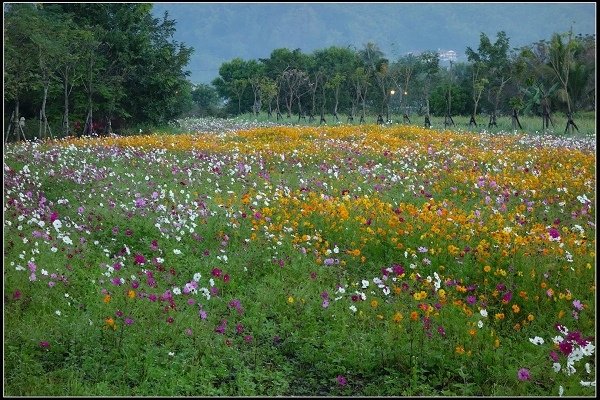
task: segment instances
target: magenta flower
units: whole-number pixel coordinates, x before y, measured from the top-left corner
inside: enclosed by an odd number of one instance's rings
[[[124,321],[126,325],[132,325],[134,322],[132,318],[127,317]]]
[[[238,334],[242,334],[244,331],[244,326],[240,323],[239,322],[236,326],[236,331]]]
[[[342,375],[338,375],[336,379],[338,384],[343,387],[347,385],[347,379]]]
[[[401,276],[405,272],[404,268],[400,265],[395,265],[391,268],[393,268],[393,271],[396,275]]]
[[[138,253],[136,253],[135,258],[135,264],[144,264],[146,261],[145,257],[142,255]]]
[[[22,294],[19,290],[16,290],[14,291],[12,296],[13,300],[17,300],[21,298]]]
[[[213,268],[211,272],[212,276],[216,277],[220,277],[222,273],[222,270],[218,268]]]
[[[531,376],[530,377],[530,372],[529,370],[525,368],[522,368],[518,370],[517,376],[520,381],[525,381],[530,380]]]
[[[50,345],[48,341],[41,341],[40,340],[39,345],[42,349],[47,349],[51,346]]]
[[[222,320],[220,324],[215,328],[215,332],[220,334],[224,334],[227,325],[227,321],[226,320]]]
[[[557,229],[553,227],[554,228],[550,228],[548,233],[552,239],[556,239],[560,238],[560,234],[558,230]]]

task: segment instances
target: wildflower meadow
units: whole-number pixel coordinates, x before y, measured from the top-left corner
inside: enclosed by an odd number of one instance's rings
[[[596,140],[594,136],[438,131],[411,126],[343,125],[318,127],[262,126],[172,134],[73,138],[15,143],[4,146],[4,394],[11,396],[281,396],[596,396],[596,273]]]

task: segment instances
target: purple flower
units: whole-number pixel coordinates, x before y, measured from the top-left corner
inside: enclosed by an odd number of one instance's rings
[[[13,300],[17,300],[21,298],[22,293],[18,290],[15,290],[13,293],[13,297],[12,295]]]
[[[324,301],[323,299],[322,306],[323,308],[327,308],[329,305],[329,300],[325,299]]]
[[[572,303],[575,308],[580,311],[583,310],[584,306],[583,305],[580,301],[576,299],[576,300],[572,301],[574,302]]]
[[[205,320],[207,317],[207,312],[205,310],[201,309],[199,311],[199,315],[202,320]]]
[[[335,262],[333,258],[328,258],[324,260],[324,265],[330,266],[334,264],[334,262]]]
[[[222,320],[220,324],[215,328],[215,332],[220,334],[224,334],[227,325],[227,321],[226,320]]]
[[[132,325],[134,323],[133,319],[132,319],[128,317],[124,319],[124,321],[126,325]]]
[[[530,372],[529,370],[525,368],[520,368],[517,374],[518,379],[521,381],[525,381],[530,380]]]
[[[401,276],[404,272],[404,268],[400,265],[394,265],[393,267],[393,271],[396,275]]]
[[[568,341],[567,340],[563,340],[560,344],[559,342],[559,348],[562,353],[567,356],[571,353],[573,348],[572,344]]]
[[[551,351],[549,356],[553,360],[551,361],[557,362],[559,361],[559,357],[557,353],[555,351]]]
[[[338,375],[336,378],[338,384],[342,387],[347,385],[347,379],[342,375]]]
[[[469,297],[468,295],[466,300],[469,305],[472,305],[476,303],[476,297],[471,295]]]
[[[556,228],[552,227],[554,228],[550,228],[548,233],[552,239],[556,239],[560,237],[560,233],[559,232]]]
[[[238,334],[242,334],[244,331],[244,326],[240,323],[239,322],[236,326],[236,331]]]

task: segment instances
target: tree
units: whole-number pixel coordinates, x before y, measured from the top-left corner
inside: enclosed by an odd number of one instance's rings
[[[215,110],[218,106],[219,101],[219,97],[217,92],[215,88],[209,85],[205,84],[199,84],[194,86],[191,92],[192,99],[198,110],[200,116],[214,115]]]
[[[287,110],[287,117],[291,118],[292,108],[295,98],[299,101],[302,95],[307,91],[304,89],[308,83],[308,77],[306,72],[293,68],[284,71],[281,75],[281,87],[283,90],[285,95],[284,99]],[[298,104],[299,112],[299,118],[301,115],[301,103]]]
[[[260,92],[263,99],[266,99],[268,106],[268,116],[271,117],[272,115],[272,101],[276,98],[278,91],[278,87],[276,82],[269,78],[265,76],[260,78],[259,84]]]
[[[365,122],[366,104],[366,97],[368,89],[370,85],[369,78],[370,76],[368,70],[364,67],[357,67],[351,77],[353,86],[354,96],[352,102],[352,106],[350,115],[350,119],[354,120],[355,111],[356,107],[360,102],[362,105],[362,112],[360,122]]]
[[[509,56],[509,40],[504,30],[497,33],[496,43],[492,43],[485,33],[481,33],[480,38],[480,43],[477,52],[468,47],[466,52],[469,60],[473,62],[475,70],[480,73],[481,79],[474,83],[474,93],[478,93],[482,85],[487,86],[489,103],[492,105],[492,116],[497,115],[501,97],[506,85],[512,78]],[[479,99],[473,99],[477,103]]]
[[[404,101],[406,100],[408,95],[412,91],[410,87],[414,74],[415,69],[418,63],[418,59],[411,53],[402,57],[397,60],[396,66],[399,75],[403,85],[398,87],[399,91],[399,108],[401,109]],[[408,113],[405,109],[404,114],[405,121],[408,117]]]
[[[419,61],[418,66],[418,79],[421,84],[423,97],[425,102],[426,113],[426,119],[429,120],[430,114],[429,96],[432,84],[432,80],[439,70],[439,54],[436,52],[429,51],[421,54],[418,58]]]
[[[14,109],[12,118],[15,136],[19,140],[21,131],[18,122],[20,118],[20,101],[25,92],[38,81],[37,59],[36,55],[38,50],[32,39],[31,27],[35,25],[35,17],[36,9],[32,4],[10,4],[7,10],[5,20],[5,40],[4,44],[5,58],[4,80],[5,88],[5,100],[14,101]],[[6,132],[5,141],[9,138],[10,132]]]

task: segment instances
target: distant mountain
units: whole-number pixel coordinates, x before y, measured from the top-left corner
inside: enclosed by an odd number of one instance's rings
[[[370,3],[163,3],[155,3],[153,9],[154,16],[161,17],[167,10],[170,18],[177,21],[175,39],[195,48],[188,68],[191,73],[191,80],[196,83],[208,83],[218,76],[218,69],[222,63],[237,57],[248,59],[267,58],[274,49],[284,47],[291,49],[299,48],[306,53],[331,46],[352,46],[360,48],[369,41],[375,42],[389,58],[394,59],[406,53],[428,50],[455,50],[459,61],[464,61],[466,46],[477,48],[481,31],[485,33],[494,41],[498,31],[505,30],[513,47],[529,44],[541,39],[549,39],[553,32],[567,32],[572,25],[575,33],[595,34],[596,3]]]

